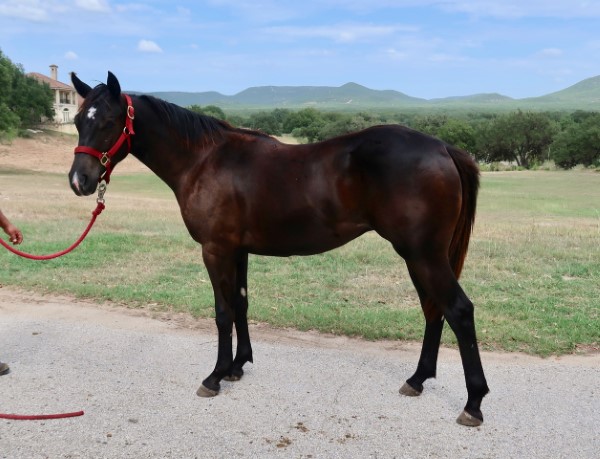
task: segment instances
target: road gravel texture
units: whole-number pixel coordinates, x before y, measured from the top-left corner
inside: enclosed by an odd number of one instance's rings
[[[194,320],[182,315],[136,311],[110,305],[98,305],[63,297],[46,297],[0,287],[0,360],[10,363],[12,373],[0,377],[0,413],[49,414],[85,410],[82,417],[40,421],[0,420],[0,458],[477,458],[597,458],[600,447],[600,354],[541,359],[519,354],[483,353],[482,357],[491,392],[483,401],[484,425],[470,429],[454,423],[467,398],[461,365],[456,349],[441,349],[437,379],[427,382],[422,397],[410,398],[397,394],[402,382],[414,371],[420,346],[396,341],[373,342],[286,330],[275,330],[260,324],[251,326],[255,364],[248,364],[244,378],[238,382],[223,382],[220,396],[206,400],[194,394],[202,379],[211,371],[216,359],[216,330],[211,321]]]

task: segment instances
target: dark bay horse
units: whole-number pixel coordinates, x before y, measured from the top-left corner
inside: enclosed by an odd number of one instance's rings
[[[111,169],[131,151],[173,190],[189,233],[202,247],[202,256],[214,290],[218,346],[217,365],[196,392],[201,396],[217,396],[221,380],[240,380],[244,364],[253,360],[247,321],[247,270],[249,254],[277,256],[310,255],[334,249],[371,230],[386,239],[406,262],[426,319],[422,350],[416,371],[399,391],[411,397],[422,393],[424,380],[435,376],[442,328],[445,319],[457,337],[468,393],[467,405],[456,421],[467,426],[479,425],[483,420],[480,404],[488,389],[480,359],[474,324],[474,307],[458,283],[474,221],[479,180],[478,166],[467,153],[421,133],[396,125],[378,126],[315,144],[290,146],[262,133],[232,127],[228,123],[192,112],[150,96],[123,95],[117,78],[109,72],[107,83],[92,88],[72,74],[73,85],[84,101],[75,120],[80,140],[68,179],[73,190],[79,196],[94,193],[102,176],[108,180]],[[235,324],[237,348],[233,357],[232,332]]]

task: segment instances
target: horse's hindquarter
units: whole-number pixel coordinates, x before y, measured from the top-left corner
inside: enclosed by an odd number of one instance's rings
[[[407,256],[412,249],[421,250],[422,246],[446,248],[452,238],[462,203],[462,187],[459,173],[443,142],[421,133],[401,126],[378,126],[362,132],[362,143],[352,152],[353,162],[363,177],[366,200],[365,205],[369,210],[369,222],[373,229],[391,242]]]

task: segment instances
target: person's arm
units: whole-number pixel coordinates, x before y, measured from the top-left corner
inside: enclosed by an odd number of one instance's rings
[[[11,242],[16,245],[21,243],[23,240],[23,236],[20,230],[9,221],[7,217],[3,214],[0,209],[0,226],[9,237],[10,241]]]

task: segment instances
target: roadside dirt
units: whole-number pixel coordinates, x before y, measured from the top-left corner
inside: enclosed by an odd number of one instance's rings
[[[289,330],[276,330],[262,324],[251,324],[255,364],[247,364],[242,382],[222,382],[220,396],[208,399],[195,396],[196,389],[215,363],[217,341],[216,328],[212,320],[196,320],[183,314],[170,314],[78,300],[67,296],[49,296],[0,287],[0,358],[11,365],[11,373],[0,377],[0,412],[28,415],[84,411],[84,416],[50,421],[22,421],[0,420],[0,457],[110,458],[255,457],[435,458],[498,459],[524,456],[532,458],[595,458],[600,447],[597,431],[600,410],[597,386],[600,364],[600,354],[543,359],[520,354],[483,353],[482,358],[492,392],[484,399],[484,425],[471,430],[453,422],[465,402],[464,376],[457,350],[444,348],[440,353],[437,379],[428,380],[420,398],[399,396],[398,387],[417,365],[419,345],[397,341],[367,342],[363,340]]]

